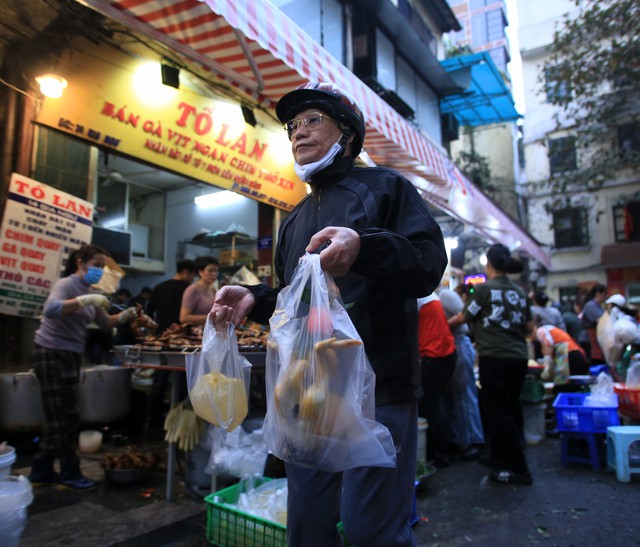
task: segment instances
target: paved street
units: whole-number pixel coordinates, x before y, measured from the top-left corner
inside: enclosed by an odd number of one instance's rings
[[[527,453],[535,481],[533,486],[504,486],[491,483],[486,479],[487,469],[474,462],[459,462],[438,471],[430,478],[425,491],[419,494],[417,507],[421,519],[415,527],[419,546],[459,546],[472,544],[481,546],[526,545],[583,546],[623,546],[640,545],[640,520],[638,516],[640,497],[640,480],[637,475],[629,484],[619,483],[612,472],[594,471],[588,465],[574,464],[567,468],[560,466],[560,439],[548,437],[542,444],[528,447]],[[206,513],[204,503],[189,495],[178,476],[176,500],[170,502],[164,501],[164,471],[160,468],[148,485],[118,486],[102,482],[96,491],[87,493],[59,491],[49,487],[38,488],[21,546],[87,545],[148,546],[206,546]],[[83,458],[83,470],[94,479],[102,478],[98,454]],[[21,458],[13,467],[14,472],[27,471],[28,458]],[[162,451],[162,443],[156,443],[155,447]]]

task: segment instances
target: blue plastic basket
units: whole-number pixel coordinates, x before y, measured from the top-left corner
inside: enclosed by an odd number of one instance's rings
[[[606,433],[607,427],[613,425],[619,425],[618,406],[617,396],[613,393],[607,406],[584,406],[585,400],[590,394],[584,393],[559,393],[553,404],[556,413],[557,427],[558,431],[567,432]]]

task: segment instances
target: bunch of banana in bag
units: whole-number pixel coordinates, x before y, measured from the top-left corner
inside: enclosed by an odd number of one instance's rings
[[[302,433],[329,436],[336,430],[336,421],[343,404],[342,397],[330,390],[331,376],[338,369],[341,350],[362,345],[361,340],[351,339],[337,340],[334,336],[316,343],[307,355],[297,356],[287,366],[282,368],[274,391],[274,401],[278,414],[289,423],[295,422]]]

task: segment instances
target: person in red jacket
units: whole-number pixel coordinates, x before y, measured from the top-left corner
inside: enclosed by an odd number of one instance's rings
[[[432,460],[437,467],[444,467],[448,465],[449,461],[446,448],[446,441],[443,431],[443,421],[441,417],[441,400],[445,387],[453,375],[456,359],[455,339],[449,327],[443,307],[436,292],[426,297],[418,299],[419,316],[418,339],[421,362],[421,370],[423,394],[419,402],[419,414],[428,420],[427,441],[427,460]]]

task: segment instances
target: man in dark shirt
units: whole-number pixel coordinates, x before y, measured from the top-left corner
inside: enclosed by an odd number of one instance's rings
[[[183,260],[178,262],[176,268],[177,272],[173,277],[160,283],[154,287],[148,307],[148,315],[154,319],[158,325],[157,332],[161,334],[174,323],[179,323],[180,311],[183,293],[192,282],[197,272],[195,262],[191,260]],[[169,377],[169,371],[155,370],[154,372],[149,404],[149,427],[158,428],[163,426],[163,408],[165,392]],[[181,392],[186,392],[186,386],[182,386]]]
[[[148,306],[147,314],[155,320],[158,325],[158,334],[162,333],[172,324],[179,323],[180,308],[183,294],[186,289],[193,281],[197,271],[194,260],[182,260],[177,263],[177,272],[173,277],[160,283],[154,287]]]

